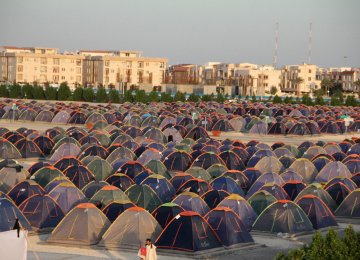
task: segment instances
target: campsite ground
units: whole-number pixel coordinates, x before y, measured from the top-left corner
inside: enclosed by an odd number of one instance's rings
[[[77,247],[62,245],[52,245],[45,242],[48,234],[37,235],[29,236],[28,242],[28,259],[32,260],[53,259],[57,260],[70,259],[82,260],[83,259],[134,259],[138,259],[137,252],[126,252],[118,250],[107,250],[97,247]],[[272,259],[277,253],[287,251],[294,248],[299,247],[311,241],[312,234],[302,236],[293,238],[283,238],[275,235],[257,234],[252,234],[257,245],[248,247],[236,249],[231,252],[224,250],[219,254],[212,256],[203,257],[200,259],[225,259],[229,260],[242,259]],[[329,135],[307,136],[274,136],[268,135],[264,136],[230,132],[228,133],[222,133],[220,137],[216,137],[216,139],[238,139],[244,142],[252,140],[259,140],[270,145],[280,141],[285,143],[298,145],[304,141],[311,141],[316,142],[320,140],[327,142],[339,142],[346,138],[356,137],[360,138],[360,133],[355,133],[344,135]],[[11,122],[8,120],[0,120],[0,127],[5,127],[11,130],[15,130],[21,127],[33,128],[43,133],[46,129],[56,126],[60,126],[66,129],[72,125],[58,125],[42,123],[26,122]],[[159,255],[159,260],[164,259],[190,259],[179,253],[178,257],[163,255]],[[38,160],[33,160],[27,159],[25,160],[18,160],[27,167]],[[360,232],[360,221],[356,222],[352,221],[355,230]],[[341,233],[349,224],[340,223],[338,231]]]

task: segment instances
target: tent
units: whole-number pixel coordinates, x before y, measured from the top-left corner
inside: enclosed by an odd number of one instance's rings
[[[110,222],[114,222],[117,217],[123,212],[126,210],[126,209],[137,206],[135,204],[128,200],[117,200],[110,203],[102,210],[103,212],[110,221]]]
[[[213,180],[210,184],[213,189],[218,190],[223,190],[229,193],[230,194],[237,194],[243,197],[245,196],[245,194],[241,187],[233,179],[229,177],[224,176],[220,176]]]
[[[178,188],[177,193],[179,194],[184,191],[189,191],[197,194],[201,196],[208,191],[212,189],[208,182],[207,182],[202,179],[194,178],[187,181]]]
[[[198,213],[191,211],[187,211],[181,213],[175,218],[171,221],[157,239],[155,243],[158,249],[171,249],[192,252],[214,248],[221,247],[221,243],[219,238],[210,226]]]
[[[201,197],[206,203],[210,209],[217,207],[217,206],[222,200],[228,196],[229,196],[229,193],[225,191],[221,190],[217,190],[213,189],[214,190],[210,190],[203,194]]]
[[[23,214],[10,199],[4,197],[0,197],[0,232],[8,231],[13,229],[16,219],[19,219],[20,225],[24,228],[28,230],[32,230],[30,224],[26,218]]]
[[[26,199],[22,204],[18,205],[20,210],[29,221],[33,227],[40,229],[48,228],[52,228],[56,226],[61,220],[65,216],[58,204],[48,195],[34,195]]]
[[[110,226],[110,222],[106,217],[94,204],[90,203],[83,203],[78,205],[70,211],[56,227],[52,232],[50,236],[47,241],[51,243],[62,243],[74,245],[92,245],[98,243],[105,231]]]
[[[304,182],[308,183],[312,182],[315,178],[318,172],[316,168],[312,162],[305,158],[299,158],[294,161],[289,168],[290,168],[303,177],[304,181]]]
[[[337,207],[336,203],[335,202],[329,194],[322,188],[321,184],[317,183],[313,183],[311,184],[310,184],[299,193],[296,199],[298,199],[306,195],[310,194],[316,196],[322,200],[329,208],[331,210],[334,212]]]
[[[294,200],[297,196],[306,186],[303,182],[299,181],[290,181],[286,183],[281,186],[288,195],[290,199],[290,200]]]
[[[106,179],[107,184],[108,182],[109,184],[119,188],[123,191],[127,190],[128,188],[134,184],[134,181],[127,175],[120,173],[116,173],[111,175]]]
[[[77,187],[72,184],[66,183],[61,183],[58,185],[53,189],[50,191],[49,195],[59,206],[65,214],[71,210],[72,208],[81,203],[87,202],[87,198],[85,196]]]
[[[216,233],[220,240],[223,245],[229,246],[241,243],[250,243],[254,241],[239,217],[235,212],[228,208],[224,207],[217,207],[209,212],[204,218],[209,224]]]
[[[313,195],[304,195],[304,196],[296,200],[296,204],[298,204],[303,210],[307,215],[312,224],[314,229],[318,229],[327,227],[332,226],[337,226],[337,223],[335,217],[331,211],[322,200],[317,197]]]
[[[105,233],[100,243],[102,245],[109,247],[135,248],[137,249],[141,247],[146,239],[149,238],[153,241],[159,236],[162,231],[162,228],[152,215],[144,209],[139,207],[132,207],[123,212],[111,225]]]
[[[247,201],[242,197],[236,194],[231,194],[231,195],[227,197],[219,203],[217,207],[226,207],[231,209],[238,215],[245,226],[248,230],[250,230],[253,223],[257,217],[256,213]]]
[[[256,231],[275,233],[285,233],[294,234],[313,230],[313,227],[305,212],[297,205],[295,203],[288,200],[280,200],[268,206],[259,216],[256,220],[253,226],[253,230]]]
[[[85,166],[80,165],[78,166],[76,165],[68,167],[65,171],[64,169],[64,175],[70,179],[79,189],[81,189],[96,178],[94,176]]]
[[[105,185],[107,186],[104,186],[94,194],[91,198],[89,202],[90,202],[94,203],[97,207],[102,209],[112,202],[119,200],[119,201],[128,200],[130,200],[129,199],[125,193],[117,187],[109,185]]]
[[[318,182],[327,182],[332,179],[336,177],[352,178],[351,177],[352,175],[351,174],[346,166],[342,162],[336,161],[334,161],[329,163],[320,171],[315,180]]]
[[[352,191],[342,202],[336,210],[335,212],[335,216],[339,217],[350,218],[360,218],[360,189],[355,189],[357,190]]]
[[[31,179],[33,179],[40,185],[44,188],[44,187],[57,177],[65,177],[63,173],[53,166],[47,166],[42,168],[37,171],[32,175]]]
[[[169,171],[180,171],[184,172],[185,171],[189,168],[192,162],[192,158],[188,153],[181,151],[176,151],[172,153],[164,158],[163,162],[166,167]]]
[[[163,228],[165,228],[170,221],[179,214],[184,211],[184,209],[178,205],[174,203],[166,203],[161,205],[152,212],[153,217],[154,217],[161,226]]]
[[[260,215],[262,211],[274,202],[278,201],[277,200],[274,196],[267,191],[265,190],[260,190],[252,195],[248,200],[248,202],[252,208],[253,208],[256,213],[256,214]]]
[[[24,180],[15,186],[8,192],[8,196],[13,200],[16,205],[20,205],[23,201],[32,196],[37,194],[42,195],[46,194],[45,193],[44,189],[34,181],[32,180]]]
[[[194,211],[198,213],[203,216],[210,210],[206,203],[205,203],[203,199],[196,194],[192,192],[183,192],[175,198],[172,202],[182,207],[184,210],[189,211]]]
[[[125,193],[132,202],[138,206],[146,209],[151,212],[156,209],[156,208],[162,204],[162,200],[161,200],[153,189],[147,185],[142,185],[134,184],[125,191]]]
[[[0,158],[5,159],[18,159],[22,158],[21,154],[15,146],[10,142],[6,139],[2,138],[0,138]]]
[[[89,199],[98,191],[103,187],[108,185],[110,184],[104,181],[93,181],[89,183],[84,187],[83,187],[82,191],[87,198]]]
[[[156,174],[152,174],[141,182],[141,185],[147,185],[155,191],[158,196],[163,202],[167,202],[171,201],[174,196],[176,192],[174,188],[168,180],[164,177],[160,175]]]

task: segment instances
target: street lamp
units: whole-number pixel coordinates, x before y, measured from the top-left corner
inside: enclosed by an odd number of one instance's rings
[[[329,98],[330,94],[329,96],[330,91],[328,90],[327,92]]]

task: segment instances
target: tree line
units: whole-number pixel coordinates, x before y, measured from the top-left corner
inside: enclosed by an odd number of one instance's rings
[[[96,92],[93,88],[89,88],[77,87],[73,92],[66,83],[61,83],[58,89],[49,85],[44,86],[27,84],[23,85],[16,84],[8,85],[0,84],[0,97],[19,99],[54,100],[63,101],[79,101],[105,103],[110,102],[114,103],[131,102],[139,102],[143,103],[158,102],[188,101],[192,102],[205,101],[215,101],[221,103],[236,96],[223,95],[222,93],[200,96],[193,93],[189,95],[178,91],[174,96],[169,93],[153,91],[147,94],[144,90],[127,90],[124,94],[120,94],[118,90],[109,88],[108,93],[105,88],[97,88]],[[318,105],[325,105],[338,106],[342,105],[351,106],[358,106],[360,105],[355,96],[347,96],[345,100],[341,92],[336,92],[331,97],[330,101],[326,103],[321,94],[317,94],[314,100],[307,94],[303,95],[302,98],[297,97],[293,98],[288,96],[283,99],[277,95],[273,96],[269,96],[267,100],[258,100],[254,94],[251,98],[246,95],[245,100],[256,102],[271,102],[277,104],[285,103],[286,104],[304,104],[309,106]]]

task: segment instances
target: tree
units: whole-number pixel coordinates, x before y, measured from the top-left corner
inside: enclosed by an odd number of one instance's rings
[[[322,96],[318,95],[317,95],[315,99],[315,105],[322,105],[320,106],[325,105],[325,102]]]
[[[45,98],[48,100],[57,100],[57,94],[58,92],[56,88],[49,86],[45,88]]]
[[[330,101],[330,105],[333,106],[338,106],[342,105],[342,104],[339,98],[335,96],[332,96]]]
[[[225,102],[225,97],[220,93],[218,93],[216,97],[216,102],[221,103]]]
[[[83,89],[82,87],[78,87],[74,90],[73,95],[73,100],[76,101],[83,101]]]
[[[308,106],[312,106],[313,104],[312,100],[308,94],[304,94],[306,95],[303,95],[302,100],[302,104],[304,104]]]
[[[350,95],[352,96],[347,96],[346,100],[345,101],[345,105],[348,106],[354,106],[352,107],[358,106],[358,103],[355,97],[356,96]]]
[[[58,100],[63,101],[68,100],[71,96],[71,91],[69,87],[66,82],[62,82],[64,83],[61,83],[59,88],[58,91],[58,96],[57,94]]]
[[[162,91],[160,100],[163,102],[172,102],[173,100],[173,99],[170,93],[163,92]]]
[[[120,99],[119,92],[117,90],[113,89],[112,88],[109,92],[109,98],[112,103],[120,103]]]
[[[209,95],[206,94],[202,96],[202,101],[206,102],[211,101],[212,101],[212,97]]]
[[[126,92],[125,90],[124,97],[124,102],[134,102],[134,98],[132,94],[132,90],[127,90]]]
[[[283,253],[278,254],[275,258],[276,259],[328,259],[333,260],[344,259],[360,259],[360,233],[355,233],[351,225],[345,229],[345,233],[343,238],[340,238],[337,232],[330,228],[324,239],[320,232],[316,232],[314,236],[310,245],[306,245],[300,248],[289,251],[287,255]]]
[[[252,102],[256,102],[257,100],[255,94],[253,94],[252,97]]]
[[[291,97],[287,96],[284,98],[284,102],[285,104],[289,104],[293,102],[292,97],[290,96]]]
[[[10,86],[9,91],[9,97],[12,98],[22,98],[22,90],[20,85],[18,84],[14,84]]]
[[[193,102],[198,102],[199,100],[199,96],[195,95],[197,94],[191,93],[189,96],[188,101]]]
[[[185,102],[186,98],[185,99],[185,94],[179,91],[177,91],[174,97],[174,101],[178,101]]]
[[[281,104],[282,102],[281,96],[280,98],[278,95],[275,95],[273,99],[273,103],[276,104]]]
[[[33,99],[34,98],[33,95],[33,86],[27,83],[22,87],[22,90],[25,98],[29,99]]]
[[[136,102],[147,103],[148,101],[148,96],[146,94],[145,90],[136,90],[134,100]]]
[[[37,86],[37,85],[32,87],[32,91],[31,91],[33,98],[38,100],[42,100],[46,99],[43,87],[41,86]]]
[[[83,91],[82,95],[84,100],[84,101],[89,102],[94,102],[95,98],[95,94],[93,89],[91,88],[84,88]]]
[[[277,91],[278,91],[276,86],[272,86],[270,90],[270,94],[272,95],[276,95]]]
[[[159,94],[157,91],[151,91],[148,96],[149,101],[152,102],[158,102],[160,101]]]
[[[104,103],[108,102],[108,96],[106,92],[105,88],[101,87],[102,88],[98,88],[96,95],[96,102],[100,103]]]
[[[0,84],[0,97],[9,97],[9,92],[7,86],[2,84],[1,86]]]

